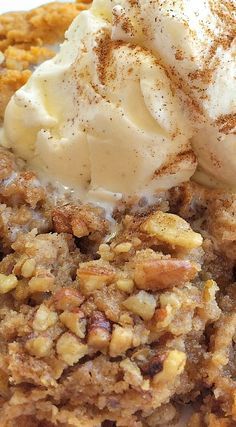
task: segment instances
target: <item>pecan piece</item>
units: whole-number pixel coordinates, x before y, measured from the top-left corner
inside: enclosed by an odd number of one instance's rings
[[[111,325],[110,323],[102,312],[98,311],[97,311],[92,314],[88,327],[88,339],[87,341],[88,345],[100,350],[106,349],[109,345],[110,340],[111,336]]]
[[[198,233],[194,232],[191,228],[190,224],[180,217],[176,215],[160,211],[156,211],[156,212],[148,217],[141,226],[141,231],[145,232],[150,236],[155,237],[159,240],[168,244],[185,248],[186,249],[192,249],[201,246],[203,241],[202,236]]]
[[[166,354],[162,353],[163,354],[157,354],[154,356],[146,363],[140,367],[142,373],[152,378],[153,377],[158,373],[162,371],[165,358],[166,358]]]
[[[63,311],[67,310],[69,311],[76,307],[80,306],[83,302],[84,298],[80,292],[76,289],[72,288],[63,288],[59,290],[54,294],[54,304],[56,309],[59,310]]]
[[[108,223],[104,216],[103,212],[101,208],[92,207],[88,205],[79,206],[71,205],[67,205],[60,207],[56,208],[52,213],[52,218],[55,229],[58,233],[69,233],[74,235],[79,238],[86,236],[92,233],[97,232],[102,235],[106,234],[108,230]]]
[[[74,308],[73,311],[64,311],[60,316],[60,321],[73,333],[77,336],[82,339],[85,337],[86,329],[86,325],[87,323],[85,315],[83,311],[82,310],[78,308]]]
[[[90,262],[81,264],[77,272],[77,276],[79,280],[80,286],[81,291],[86,294],[91,292],[97,289],[101,289],[105,285],[112,283],[115,279],[116,275],[116,272],[109,264],[93,261]]]
[[[136,285],[139,289],[152,290],[166,289],[171,288],[182,285],[187,282],[192,280],[196,275],[198,271],[198,267],[189,261],[188,260],[170,259],[158,259],[154,260],[145,260],[141,262],[137,263],[135,267],[134,278]]]

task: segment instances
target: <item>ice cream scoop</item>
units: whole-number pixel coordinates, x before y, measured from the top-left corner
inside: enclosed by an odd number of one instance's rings
[[[194,173],[198,162],[204,172],[223,180],[229,185],[233,185],[232,178],[236,170],[236,160],[230,155],[230,171],[227,176],[212,159],[212,150],[214,155],[223,158],[224,144],[216,151],[215,146],[218,133],[232,152],[235,144],[233,134],[235,121],[233,117],[230,128],[224,125],[235,112],[235,87],[233,83],[235,64],[233,49],[233,18],[232,1],[206,1],[146,1],[130,0],[122,1],[94,0],[91,10],[80,13],[66,33],[66,39],[56,57],[42,64],[33,74],[28,83],[13,96],[6,110],[4,126],[5,144],[9,146],[44,178],[76,190],[81,198],[100,201],[133,195],[150,195],[161,189],[167,189],[189,179]]]

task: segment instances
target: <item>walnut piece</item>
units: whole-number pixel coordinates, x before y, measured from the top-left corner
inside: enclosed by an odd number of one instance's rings
[[[132,347],[133,335],[133,331],[131,327],[123,327],[116,325],[115,325],[113,329],[111,340],[110,344],[109,351],[111,357],[116,357],[120,355],[125,353],[128,349]]]
[[[90,293],[97,289],[101,289],[105,285],[112,283],[115,280],[116,274],[115,270],[108,264],[95,261],[90,262],[81,264],[79,269],[77,271],[77,276],[79,280],[80,289],[85,295]]]
[[[9,292],[17,287],[18,281],[17,277],[16,276],[12,274],[8,275],[2,274],[0,272],[0,294],[4,294]]]
[[[157,238],[161,241],[167,243],[171,245],[178,246],[182,247],[186,249],[191,249],[196,248],[202,245],[203,240],[200,234],[193,231],[190,226],[188,222],[176,215],[168,213],[165,213],[161,211],[156,211],[153,215],[149,216],[147,220],[141,225],[141,230],[146,233]]]
[[[86,327],[86,322],[87,324],[86,318],[82,310],[78,309],[77,312],[73,312],[65,311],[58,317],[60,317],[60,321],[72,332],[80,338],[84,338],[85,337]]]
[[[72,288],[64,288],[60,289],[54,294],[53,299],[55,307],[58,310],[64,311],[67,310],[71,311],[74,307],[78,307],[83,303],[84,299],[84,298],[80,292],[76,289]]]
[[[36,331],[44,331],[55,324],[56,323],[58,318],[57,313],[50,310],[46,305],[42,304],[41,304],[36,313],[34,318],[33,325],[33,329]]]
[[[87,345],[82,343],[77,337],[70,333],[65,332],[59,339],[58,339],[56,347],[57,352],[60,358],[61,359],[69,365],[71,366],[78,362],[80,359],[86,355],[88,351],[88,347]]]
[[[123,302],[124,307],[135,314],[139,316],[144,320],[149,320],[153,317],[155,310],[156,304],[156,300],[153,295],[150,294],[144,291],[141,291],[136,294],[129,297]]]

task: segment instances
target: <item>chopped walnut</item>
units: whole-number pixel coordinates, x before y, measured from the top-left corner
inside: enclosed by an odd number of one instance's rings
[[[93,313],[92,312],[91,318],[89,322],[88,329],[88,335],[87,339],[88,345],[96,349],[102,350],[106,349],[109,345],[110,340],[111,336],[111,325],[110,323],[102,312],[97,311]]]
[[[135,362],[133,362],[129,359],[124,359],[120,364],[120,366],[124,372],[124,380],[129,384],[135,387],[140,387],[144,390],[148,390],[149,386],[149,382],[144,380],[142,375],[140,369]]]
[[[50,355],[53,345],[53,341],[50,337],[42,336],[38,336],[38,337],[30,339],[26,342],[25,346],[28,352],[32,355],[38,358],[42,358]]]
[[[17,287],[13,290],[14,298],[18,301],[22,302],[23,300],[27,299],[30,293],[28,284],[26,279],[22,279],[24,280],[18,280],[18,282]]]
[[[171,245],[178,246],[182,247],[186,249],[191,249],[196,248],[202,245],[203,240],[200,234],[193,231],[188,223],[183,219],[176,215],[165,213],[161,211],[157,211],[157,212],[150,216],[148,218],[141,226],[141,230],[149,234],[149,235],[157,237],[161,241],[162,241]]]
[[[186,363],[186,355],[184,352],[177,350],[171,350],[166,356],[164,361],[163,362],[163,367],[162,371],[156,374],[153,379],[154,383],[154,384],[158,384],[161,382],[166,382],[164,383],[170,382],[174,382],[176,377],[180,375],[183,371]]]
[[[103,209],[88,205],[74,206],[76,205],[66,205],[55,209],[52,214],[53,223],[56,231],[60,233],[69,233],[73,234],[77,237],[80,238],[96,232],[100,234],[101,236],[106,234],[108,230],[108,221],[104,218],[104,214]]]
[[[18,280],[16,276],[12,274],[8,275],[2,274],[0,272],[0,294],[4,294],[9,292],[16,288],[18,283]]]
[[[70,333],[65,332],[59,339],[58,339],[56,347],[57,352],[60,358],[61,359],[71,366],[75,364],[76,363],[87,354],[88,350],[88,346],[82,343],[77,337]]]
[[[44,276],[46,277],[32,277],[29,282],[29,288],[31,293],[40,292],[50,292],[52,291],[54,287],[55,279],[54,277]]]
[[[141,366],[141,370],[143,374],[148,376],[152,378],[153,377],[158,373],[162,371],[163,367],[163,364],[166,357],[166,354],[162,353],[163,354],[159,353],[161,354],[157,354],[154,356],[146,363]]]
[[[87,294],[97,289],[101,289],[105,285],[112,283],[115,279],[116,275],[116,271],[108,264],[104,262],[96,261],[92,261],[90,262],[81,264],[77,272],[77,276],[79,280],[80,289],[82,293]]]
[[[113,260],[115,255],[111,249],[110,245],[104,243],[99,246],[98,253],[104,261],[111,261]]]
[[[34,318],[33,325],[33,329],[37,331],[44,331],[55,324],[56,323],[58,318],[57,313],[50,310],[46,305],[42,304],[41,304],[36,313]]]
[[[173,318],[174,315],[172,306],[169,304],[167,304],[166,307],[156,309],[153,317],[149,325],[150,329],[153,331],[161,331],[168,327]]]
[[[204,285],[203,294],[203,298],[204,302],[208,303],[208,302],[212,301],[215,297],[216,292],[220,289],[219,288],[217,285],[215,281],[211,280],[207,280]]]
[[[116,254],[120,254],[129,252],[130,251],[132,247],[132,243],[128,242],[123,242],[125,243],[121,243],[115,246],[114,249],[113,249]]]
[[[199,308],[198,309],[198,313],[203,320],[209,323],[209,321],[214,321],[218,320],[221,314],[221,310],[218,305],[217,302],[216,298],[216,294],[219,290],[219,288],[214,280],[208,280],[204,283],[204,287],[202,292],[203,306]]]
[[[116,283],[116,285],[119,290],[124,292],[130,294],[133,292],[134,285],[134,281],[131,279],[125,278],[123,279],[118,279]]]
[[[36,261],[33,259],[27,259],[23,264],[21,267],[21,273],[24,278],[30,278],[34,275],[36,266]]]
[[[132,347],[133,333],[133,331],[131,327],[123,327],[116,325],[113,328],[109,351],[111,357],[116,357],[120,355],[125,353],[128,349]]]
[[[65,311],[59,316],[61,321],[69,330],[80,338],[84,338],[85,337],[86,329],[86,325],[87,323],[86,318],[82,310],[78,309],[77,310],[76,312]]]
[[[78,307],[82,304],[84,300],[84,296],[76,289],[72,288],[64,288],[57,290],[53,297],[53,301],[56,309],[59,310],[64,311],[68,310],[69,311],[76,307]]]
[[[156,300],[153,295],[150,294],[144,291],[141,291],[136,294],[129,297],[123,302],[124,307],[135,314],[139,316],[144,320],[149,320],[153,317],[155,310],[156,304]]]

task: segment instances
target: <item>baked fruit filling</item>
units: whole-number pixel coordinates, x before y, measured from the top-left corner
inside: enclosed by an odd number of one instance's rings
[[[80,203],[69,194],[60,198],[53,188],[43,186],[35,173],[27,169],[24,162],[2,147],[0,153],[0,243],[1,247],[0,280],[0,425],[4,427],[25,426],[142,427],[174,426],[187,408],[189,417],[185,424],[191,427],[232,427],[236,425],[236,366],[235,353],[236,331],[236,298],[235,275],[236,247],[236,194],[222,190],[209,189],[192,182],[161,192],[151,207],[144,198],[136,203],[120,201],[109,220],[103,209],[92,204]],[[75,15],[87,5],[61,5],[55,3],[28,13],[0,16],[0,47],[5,56],[0,73],[0,117],[11,94],[25,82],[31,72],[30,67],[54,54],[48,44],[58,43]]]

